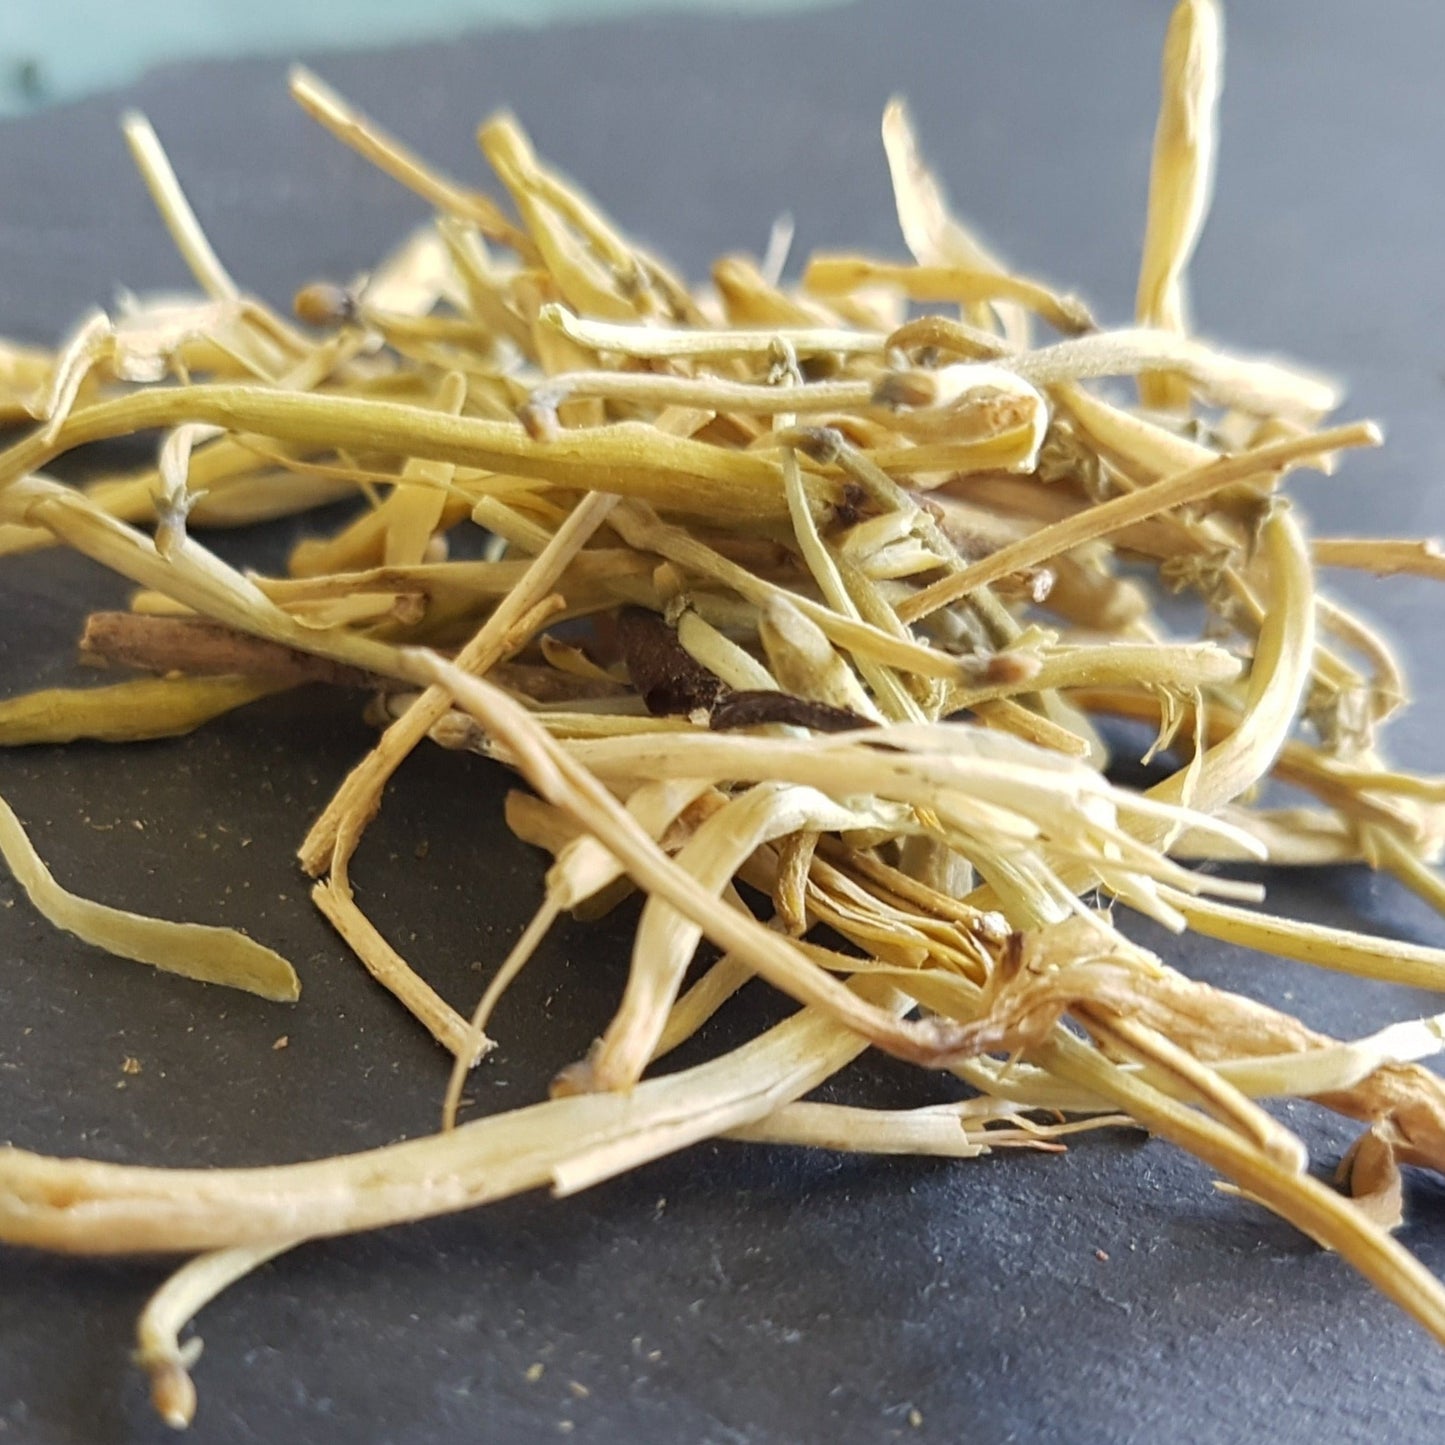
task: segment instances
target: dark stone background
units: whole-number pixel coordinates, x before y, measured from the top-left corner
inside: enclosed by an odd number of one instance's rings
[[[198,1442],[531,1441],[555,1437],[632,1442],[1343,1440],[1438,1438],[1445,1415],[1445,1364],[1436,1346],[1347,1269],[1267,1214],[1214,1194],[1207,1171],[1163,1145],[1099,1135],[1061,1159],[1018,1156],[942,1165],[707,1145],[562,1204],[533,1196],[460,1218],[307,1248],[252,1277],[205,1313]],[[871,3],[791,20],[642,20],[315,61],[330,81],[449,169],[478,177],[474,122],[503,103],[626,224],[699,274],[716,251],[760,247],[776,212],[793,209],[799,244],[898,249],[876,123],[887,94],[902,90],[961,209],[1024,267],[1078,287],[1112,321],[1129,315],[1166,6],[1134,0],[1086,4]],[[40,749],[0,756],[0,785],[60,878],[115,903],[243,926],[297,962],[306,996],[292,1011],[115,962],[54,935],[0,880],[0,1134],[25,1147],[169,1164],[253,1164],[365,1147],[433,1127],[446,1071],[441,1055],[361,973],[308,903],[291,847],[369,738],[349,700],[314,691],[255,706],[190,739],[129,749]],[[1350,376],[1349,413],[1381,416],[1391,445],[1295,488],[1321,526],[1400,535],[1434,531],[1441,509],[1444,282],[1441,278],[1444,11],[1421,3],[1234,6],[1218,200],[1194,273],[1200,327],[1242,346],[1291,353]],[[288,102],[280,64],[245,62],[160,71],[131,91],[0,125],[0,332],[47,340],[122,282],[140,291],[186,281],[126,161],[113,119],[124,103],[148,111],[221,254],[246,283],[278,301],[316,275],[348,276],[423,219],[417,202],[315,130]],[[382,928],[464,1009],[538,899],[539,862],[501,826],[502,775],[479,760],[421,752],[399,776],[356,865],[357,884]],[[0,1442],[160,1441],[128,1351],[134,1314],[165,1272],[158,1262],[71,1262],[0,1252]],[[556,1065],[579,1055],[616,1000],[626,959],[627,920],[558,933],[497,1015],[501,1048],[472,1086],[484,1110],[537,1098]],[[123,590],[80,559],[47,553],[0,567],[0,685],[6,693],[67,678],[81,617]],[[1166,944],[1172,959],[1348,1034],[1439,1006],[1433,998],[1351,982],[1187,939]],[[1393,885],[1341,869],[1270,880],[1279,910],[1439,943],[1445,928]],[[1423,704],[1398,731],[1397,753],[1415,766],[1440,765],[1428,583],[1338,581],[1390,624],[1416,668]],[[948,1085],[873,1060],[840,1087],[878,1102],[926,1102]],[[1445,1270],[1445,1191],[1417,1178],[1405,1242]],[[758,988],[699,1043],[706,1053],[778,1012]],[[1345,1147],[1349,1131],[1303,1106],[1291,1111],[1323,1167]],[[289,537],[275,528],[222,543],[229,556],[274,561]]]

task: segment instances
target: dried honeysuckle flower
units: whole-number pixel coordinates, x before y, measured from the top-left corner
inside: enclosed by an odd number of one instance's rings
[[[1204,222],[1212,192],[1216,139],[1216,112],[1222,76],[1223,20],[1218,0],[1179,0],[1170,22],[1164,49],[1162,94],[1151,169],[1149,205],[1136,309],[1139,322],[1179,333],[1187,330],[1185,272]],[[1188,385],[1178,376],[1152,371],[1140,377],[1140,396],[1146,407],[1179,408],[1188,404]]]
[[[185,976],[239,988],[277,1001],[292,1002],[300,996],[300,983],[291,965],[276,953],[233,929],[173,922],[142,916],[74,895],[60,885],[45,866],[9,805],[0,799],[0,856],[35,908],[56,927],[113,954]]]
[[[882,129],[909,264],[840,252],[811,257],[800,289],[780,283],[782,239],[763,262],[724,256],[697,295],[537,156],[514,117],[493,117],[478,138],[518,217],[425,164],[304,70],[291,83],[306,113],[440,212],[367,275],[312,284],[297,296],[298,328],[241,292],[203,233],[150,126],[130,116],[125,136],[201,296],[139,299],[85,318],[52,355],[0,343],[0,419],[39,423],[0,454],[0,554],[66,544],[139,585],[129,611],[94,614],[81,636],[84,661],[154,675],[0,701],[0,745],[171,737],[259,697],[307,682],[354,690],[380,737],[312,825],[299,851],[319,908],[369,972],[452,1056],[438,1133],[356,1155],[261,1171],[164,1171],[0,1150],[0,1240],[79,1252],[203,1251],[160,1291],[140,1321],[137,1351],[164,1419],[183,1426],[196,1408],[186,1320],[250,1269],[308,1239],[416,1219],[543,1187],[564,1195],[708,1137],[968,1159],[999,1146],[1058,1148],[1068,1132],[1131,1122],[1194,1152],[1234,1187],[1328,1244],[1445,1342],[1445,1290],[1396,1242],[1402,1163],[1445,1171],[1445,1096],[1420,1063],[1442,1047],[1441,1017],[1409,1018],[1353,1042],[1326,1038],[1285,1014],[1186,978],[1129,941],[1099,904],[1329,969],[1414,988],[1445,988],[1445,951],[1263,914],[1257,885],[1188,866],[1192,859],[1380,867],[1444,913],[1445,780],[1395,769],[1382,751],[1409,684],[1386,639],[1317,587],[1313,565],[1445,578],[1438,545],[1406,538],[1313,538],[1283,493],[1297,468],[1329,476],[1379,431],[1355,420],[1321,429],[1339,390],[1300,367],[1226,352],[1187,334],[1184,275],[1208,205],[1221,44],[1215,0],[1180,0],[1169,28],[1136,325],[1106,329],[1067,291],[1013,272],[951,213],[898,101]],[[395,770],[425,741],[498,758],[524,779],[504,808],[514,833],[551,855],[541,907],[499,956],[470,1018],[441,996],[370,920],[349,864]],[[554,1097],[484,1119],[459,1118],[499,1001],[563,911],[596,919],[634,891],[644,896],[616,1012],[586,1059],[557,1058]],[[0,803],[0,849],[41,912],[82,938],[178,972],[294,998],[290,965],[240,935],[135,917],[64,892]],[[871,1046],[966,1081],[977,1096],[908,1112],[823,1105],[804,1097]],[[298,514],[349,497],[362,503],[339,530],[299,542],[280,576],[243,574],[203,545],[206,529]],[[785,1023],[684,1072],[653,1068],[755,978],[802,1005]],[[1305,1096],[1366,1123],[1341,1196],[1310,1174],[1303,1142],[1255,1101]],[[157,464],[70,488],[42,470],[72,448],[145,430],[163,433]],[[1105,717],[1146,724],[1162,779],[1142,791],[1111,782]],[[1175,637],[1158,602],[1177,591],[1203,603],[1198,637]],[[1310,807],[1259,805],[1265,780],[1306,791]],[[689,988],[683,978],[704,939],[721,953]],[[1136,380],[1147,408],[1122,405],[1111,378]],[[1066,335],[1035,346],[1034,317]],[[906,299],[960,311],[909,316]]]

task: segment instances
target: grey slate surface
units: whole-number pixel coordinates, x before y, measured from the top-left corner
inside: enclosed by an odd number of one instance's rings
[[[1266,1215],[1213,1194],[1207,1172],[1162,1145],[1101,1135],[1060,1158],[1002,1157],[958,1166],[706,1146],[562,1204],[530,1197],[468,1216],[307,1249],[262,1271],[206,1312],[196,1439],[203,1444],[549,1440],[681,1442],[1432,1440],[1445,1430],[1445,1355],[1345,1268]],[[512,105],[549,155],[592,189],[622,221],[700,274],[715,251],[760,247],[775,213],[792,208],[800,243],[898,249],[876,123],[886,95],[903,90],[959,205],[1022,266],[1070,283],[1119,320],[1131,302],[1165,6],[1133,0],[1067,5],[872,1],[842,12],[774,21],[652,21],[315,60],[323,75],[446,167],[478,176],[471,131],[486,109]],[[369,737],[348,700],[310,693],[255,707],[192,739],[124,751],[85,747],[0,755],[0,785],[61,877],[119,903],[243,925],[297,961],[307,993],[294,1011],[153,975],[57,939],[0,880],[0,1135],[27,1147],[170,1164],[262,1163],[366,1146],[432,1127],[446,1068],[435,1050],[359,972],[309,905],[290,848]],[[1322,526],[1403,534],[1441,529],[1445,286],[1441,271],[1444,12],[1430,5],[1325,3],[1233,7],[1218,204],[1194,274],[1203,329],[1349,374],[1352,413],[1382,416],[1391,446],[1296,488]],[[422,216],[418,204],[311,128],[285,98],[282,66],[258,62],[159,72],[130,92],[0,126],[0,331],[48,339],[120,281],[140,290],[185,280],[124,159],[112,118],[124,101],[148,110],[220,251],[246,283],[281,301],[301,282],[363,266]],[[369,907],[449,997],[463,1007],[537,900],[538,861],[500,825],[501,775],[480,761],[423,753],[400,775],[355,870]],[[0,1445],[162,1440],[127,1358],[133,1316],[164,1272],[157,1262],[69,1262],[0,1250]],[[560,932],[496,1020],[503,1047],[473,1088],[486,1110],[533,1098],[604,1022],[625,968],[625,923]],[[123,591],[76,558],[46,555],[0,566],[0,689],[76,677],[69,651],[83,614]],[[1431,996],[1369,987],[1185,939],[1169,955],[1200,974],[1294,1007],[1319,1026],[1349,1034],[1439,1006]],[[1445,929],[1399,889],[1349,871],[1270,880],[1279,910],[1444,943]],[[1428,584],[1341,583],[1392,625],[1419,674],[1422,709],[1398,734],[1405,761],[1440,766],[1438,673]],[[874,1102],[925,1102],[948,1087],[874,1060],[839,1087]],[[1445,1187],[1413,1179],[1407,1243],[1445,1272]],[[1325,1165],[1350,1131],[1302,1106],[1291,1112]],[[700,1042],[705,1052],[778,1012],[760,993]],[[275,561],[289,534],[225,538],[228,556]]]

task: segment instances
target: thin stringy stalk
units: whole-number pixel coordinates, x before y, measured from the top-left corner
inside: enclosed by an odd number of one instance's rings
[[[807,258],[798,287],[780,282],[784,238],[762,259],[724,257],[697,294],[537,155],[515,117],[493,116],[477,136],[507,204],[441,174],[304,70],[290,84],[304,112],[439,213],[359,283],[321,280],[297,294],[294,323],[243,292],[204,233],[152,128],[138,115],[123,124],[138,170],[201,294],[138,300],[84,317],[52,353],[0,343],[0,421],[31,426],[0,453],[0,554],[65,545],[138,585],[128,611],[97,613],[80,626],[80,659],[112,676],[0,700],[0,746],[166,738],[302,684],[351,690],[380,735],[306,832],[298,856],[340,941],[448,1055],[439,1132],[363,1153],[268,1169],[166,1170],[0,1150],[0,1241],[79,1253],[196,1252],[142,1315],[138,1349],[162,1417],[179,1427],[195,1413],[190,1317],[252,1268],[306,1239],[389,1226],[545,1187],[563,1196],[707,1138],[965,1160],[1004,1146],[1049,1149],[1085,1129],[1142,1125],[1334,1250],[1445,1343],[1445,1289],[1395,1241],[1404,1163],[1445,1173],[1445,1086],[1421,1065],[1445,1044],[1445,1015],[1408,1016],[1362,1039],[1334,1040],[1256,1001],[1193,981],[1127,940],[1098,901],[1235,945],[1406,988],[1445,990],[1445,951],[1262,912],[1260,887],[1189,866],[1196,859],[1373,865],[1444,913],[1445,779],[1393,766],[1385,732],[1409,701],[1404,665],[1369,621],[1320,593],[1315,566],[1445,580],[1433,540],[1312,536],[1291,495],[1303,470],[1348,486],[1350,450],[1381,443],[1370,421],[1330,421],[1340,389],[1313,371],[1223,350],[1189,334],[1185,275],[1210,203],[1223,28],[1215,0],[1178,0],[1168,31],[1135,318],[1113,329],[1053,281],[1017,274],[951,212],[900,100],[886,108],[882,138],[908,261],[833,251]],[[373,879],[350,866],[397,770],[426,743],[487,754],[521,777],[505,812],[515,834],[550,857],[535,917],[495,954],[481,1001],[446,999],[367,917]],[[497,1008],[563,913],[595,919],[641,895],[614,1015],[585,1059],[558,1057],[552,1098],[468,1118],[467,1080],[492,1048],[550,1049],[547,1031]],[[0,852],[39,913],[85,942],[193,978],[295,999],[297,974],[264,945],[225,930],[147,919],[66,891],[0,802]],[[806,1096],[872,1047],[951,1078],[946,1099],[907,1111],[824,1104]],[[301,538],[277,576],[232,567],[201,537],[351,499],[353,511],[332,533]],[[1312,1173],[1305,1141],[1255,1101],[1305,1097],[1365,1126],[1336,1191]],[[157,462],[71,487],[43,470],[75,447],[154,433]],[[742,988],[774,988],[801,1006],[783,1023],[719,1053],[706,1026]],[[1143,789],[1115,781],[1105,719],[1148,723],[1166,775]],[[1198,637],[1172,635],[1162,601],[1184,589],[1206,619]],[[1304,792],[1308,806],[1258,801],[1267,782]],[[704,1060],[678,1072],[656,1066],[686,1042]],[[705,944],[722,956],[688,980]]]

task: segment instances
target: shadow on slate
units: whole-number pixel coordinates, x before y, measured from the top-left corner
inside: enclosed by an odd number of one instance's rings
[[[419,1444],[452,1440],[694,1442],[1319,1440],[1438,1439],[1445,1416],[1445,1359],[1348,1269],[1263,1213],[1214,1194],[1206,1171],[1166,1147],[1118,1135],[1081,1140],[1066,1158],[1002,1157],[954,1166],[707,1145],[561,1204],[530,1197],[466,1216],[309,1248],[264,1270],[205,1312],[197,1441]],[[479,177],[472,129],[485,110],[510,104],[548,154],[696,277],[716,251],[760,247],[775,214],[792,209],[800,243],[898,249],[876,124],[886,95],[902,89],[957,200],[1023,266],[1078,286],[1112,320],[1128,315],[1164,15],[1142,1],[872,4],[778,20],[653,20],[483,37],[389,54],[317,57],[320,73],[448,169]],[[60,876],[114,902],[243,926],[296,960],[306,993],[295,1010],[154,975],[58,939],[0,881],[2,1134],[27,1147],[171,1164],[263,1163],[374,1145],[433,1127],[446,1071],[439,1053],[360,972],[310,906],[290,848],[368,739],[354,700],[311,690],[248,709],[191,739],[128,749],[38,749],[0,757],[0,784]],[[1297,488],[1332,526],[1429,532],[1442,503],[1440,191],[1421,179],[1437,164],[1445,110],[1433,63],[1445,44],[1445,11],[1412,4],[1409,24],[1379,26],[1362,6],[1335,1],[1234,9],[1218,207],[1194,274],[1205,329],[1349,372],[1356,410],[1384,416],[1395,445]],[[0,331],[48,339],[122,282],[140,290],[185,282],[124,156],[113,119],[124,103],[149,112],[222,255],[246,283],[278,302],[315,276],[347,277],[423,219],[416,202],[315,130],[287,101],[281,64],[244,62],[159,71],[135,89],[0,127]],[[355,868],[367,906],[450,1000],[466,1007],[540,895],[540,863],[500,822],[504,776],[484,762],[427,751],[403,769]],[[0,1255],[0,1445],[165,1439],[126,1356],[133,1317],[164,1271],[159,1262],[71,1263],[9,1250]],[[538,1098],[555,1067],[580,1054],[618,997],[630,919],[559,932],[495,1020],[502,1046],[471,1086],[481,1111]],[[5,693],[76,677],[70,650],[86,610],[118,603],[126,590],[76,558],[49,554],[4,563],[0,677]],[[1350,1035],[1435,1002],[1185,940],[1151,939],[1192,971],[1294,1008],[1312,1023]],[[1389,884],[1337,871],[1274,881],[1281,910],[1441,943],[1441,925]],[[1423,584],[1349,584],[1405,638],[1426,696],[1400,747],[1413,764],[1439,763]],[[949,1085],[870,1060],[839,1085],[848,1097],[907,1104],[941,1096]],[[1407,1243],[1445,1271],[1445,1189],[1416,1180]],[[697,1047],[706,1053],[780,1013],[757,987]],[[1301,1104],[1289,1110],[1323,1163],[1343,1150],[1350,1131]],[[278,527],[221,543],[230,557],[275,561],[295,533]]]

